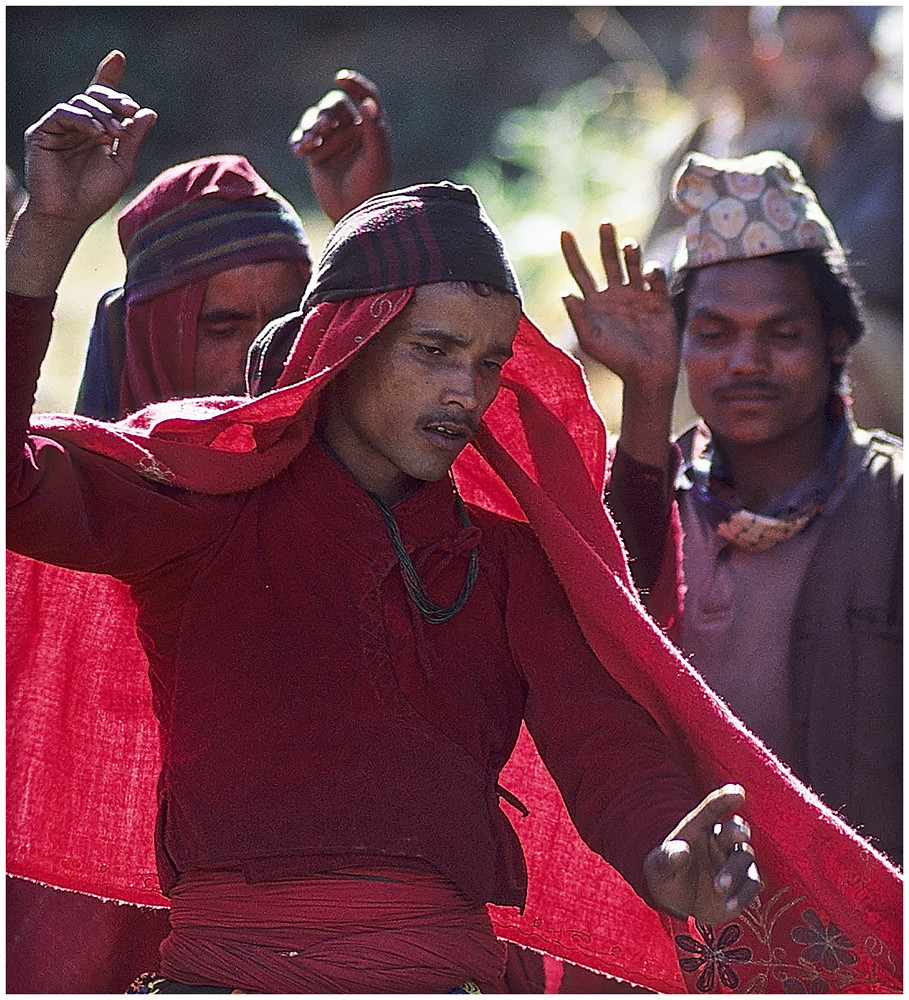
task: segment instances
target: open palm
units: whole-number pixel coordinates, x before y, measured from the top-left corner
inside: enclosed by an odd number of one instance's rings
[[[606,277],[606,286],[600,289],[580,253],[574,236],[569,231],[562,234],[562,250],[568,267],[583,296],[568,295],[563,300],[582,349],[589,355],[612,370],[626,383],[639,384],[644,382],[674,385],[677,380],[679,363],[679,344],[676,324],[668,298],[664,273],[657,268],[642,273],[639,247],[630,243],[619,251],[614,226],[604,222],[599,229],[601,257]]]

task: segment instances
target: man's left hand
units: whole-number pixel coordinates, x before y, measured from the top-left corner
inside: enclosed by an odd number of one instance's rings
[[[683,819],[662,843],[649,854],[645,862],[645,872],[651,894],[659,907],[680,918],[692,915],[699,922],[707,925],[724,923],[735,916],[751,902],[762,887],[750,842],[750,828],[739,815],[729,815],[741,807],[745,800],[744,790],[737,784],[728,784],[711,793]]]

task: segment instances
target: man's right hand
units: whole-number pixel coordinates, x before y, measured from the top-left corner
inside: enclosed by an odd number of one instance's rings
[[[25,133],[27,198],[14,223],[6,246],[7,292],[40,298],[54,294],[73,252],[89,226],[117,203],[134,179],[139,153],[157,117],[154,111],[139,106],[131,97],[116,90],[126,59],[116,50],[102,60],[87,91],[52,109]]]
[[[50,217],[86,228],[116,204],[134,180],[139,153],[157,117],[154,111],[139,106],[131,97],[115,89],[125,65],[124,55],[116,51],[109,54],[99,65],[94,78],[86,91],[54,107],[25,133],[28,206],[31,214]]]
[[[658,268],[642,270],[640,249],[633,243],[619,249],[615,228],[608,222],[599,227],[600,253],[606,279],[605,287],[600,288],[578,249],[574,236],[567,231],[562,234],[562,249],[566,263],[583,296],[565,295],[563,301],[583,351],[615,372],[624,382],[621,443],[626,453],[639,462],[661,469],[667,469],[673,401],[679,374],[680,348],[676,323],[667,292],[666,275]]]

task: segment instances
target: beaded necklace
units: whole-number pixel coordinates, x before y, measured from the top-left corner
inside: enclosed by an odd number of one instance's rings
[[[423,618],[430,624],[440,624],[448,621],[456,615],[463,607],[471,593],[478,574],[478,545],[471,549],[467,575],[460,594],[453,604],[447,607],[439,606],[429,598],[402,541],[390,507],[378,495],[370,493],[371,498],[376,502],[384,517],[392,546],[398,560],[405,585],[410,596]],[[465,528],[472,527],[465,505],[454,483],[452,484],[461,525]]]

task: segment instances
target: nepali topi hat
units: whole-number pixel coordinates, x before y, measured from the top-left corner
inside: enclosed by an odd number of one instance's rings
[[[837,262],[844,260],[842,248],[831,224],[795,162],[779,151],[767,151],[735,159],[716,159],[700,153],[690,153],[673,180],[672,199],[686,215],[685,234],[673,264],[675,270],[814,248],[832,254]]]

